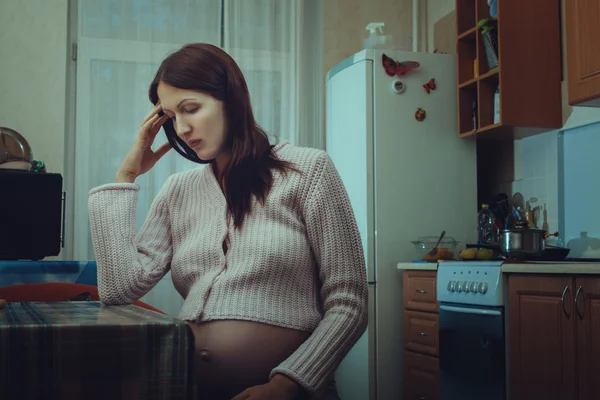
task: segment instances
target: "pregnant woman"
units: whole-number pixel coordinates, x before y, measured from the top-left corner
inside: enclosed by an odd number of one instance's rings
[[[194,369],[200,399],[237,400],[338,399],[332,373],[367,328],[367,286],[363,250],[353,211],[343,184],[329,156],[322,150],[297,147],[285,142],[273,146],[254,118],[246,81],[234,60],[222,50],[209,44],[188,44],[162,61],[148,92],[154,107],[142,123],[138,137],[116,173],[116,182],[91,189],[89,199],[90,226],[98,267],[98,287],[101,300],[107,305],[130,304],[148,292],[170,270],[174,285],[185,301],[178,317],[188,322],[194,337],[196,359]],[[136,232],[137,195],[140,187],[133,181],[149,170],[173,147],[183,156],[207,166],[171,175],[154,201],[141,230]],[[151,144],[163,126],[169,140],[154,151]]]

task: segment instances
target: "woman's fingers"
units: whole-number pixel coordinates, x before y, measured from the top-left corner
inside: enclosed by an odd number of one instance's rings
[[[141,125],[143,126],[149,120],[153,117],[158,114],[158,112],[162,110],[162,108],[160,102],[158,102],[151,110],[149,114],[144,118]]]
[[[156,136],[163,124],[168,120],[168,116],[164,115],[163,115],[158,118],[159,119],[154,120],[154,121],[150,130],[150,135]]]
[[[160,128],[168,118],[166,115],[160,116],[156,114],[149,119],[141,126],[140,131],[140,137],[144,142],[153,141]]]
[[[141,125],[140,130],[142,133],[147,132],[151,129],[153,125],[160,117],[158,114],[155,114],[147,120]]]

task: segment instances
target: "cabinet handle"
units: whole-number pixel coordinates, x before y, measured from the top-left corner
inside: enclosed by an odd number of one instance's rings
[[[60,239],[61,247],[63,248],[65,247],[66,233],[65,234],[66,228],[66,201],[67,203],[66,191],[63,191],[61,196],[62,206],[62,218],[61,231],[61,235]]]
[[[569,291],[569,287],[567,284],[564,289],[562,293],[561,299],[562,305],[562,309],[565,316],[569,317],[569,315],[567,313],[565,306],[565,301],[564,301],[567,291]]]
[[[426,336],[429,334],[426,332],[417,332],[418,335],[422,336]]]
[[[579,307],[578,299],[580,294],[582,291],[583,287],[581,286],[578,287],[575,298],[575,308],[578,315],[581,320],[583,320],[583,314],[580,312]],[[585,308],[585,305],[584,306]]]
[[[415,291],[418,293],[427,294],[427,291],[426,290],[418,289]]]

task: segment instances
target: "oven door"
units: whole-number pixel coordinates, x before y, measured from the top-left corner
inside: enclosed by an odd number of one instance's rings
[[[505,400],[506,392],[504,317],[504,307],[486,307],[445,303],[441,303],[439,309],[439,325],[440,395],[441,400]]]

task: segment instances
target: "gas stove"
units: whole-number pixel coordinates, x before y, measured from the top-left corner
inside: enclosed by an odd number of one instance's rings
[[[439,349],[440,371],[440,400],[468,399],[489,400],[506,400],[506,336],[504,291],[506,279],[501,272],[502,261],[469,261],[467,262],[444,262],[438,264],[437,285],[437,296],[439,303]]]
[[[439,302],[450,303],[455,303],[485,306],[504,306],[504,289],[503,278],[501,268],[503,261],[471,261],[467,262],[444,262],[438,264],[437,285],[437,297]]]

